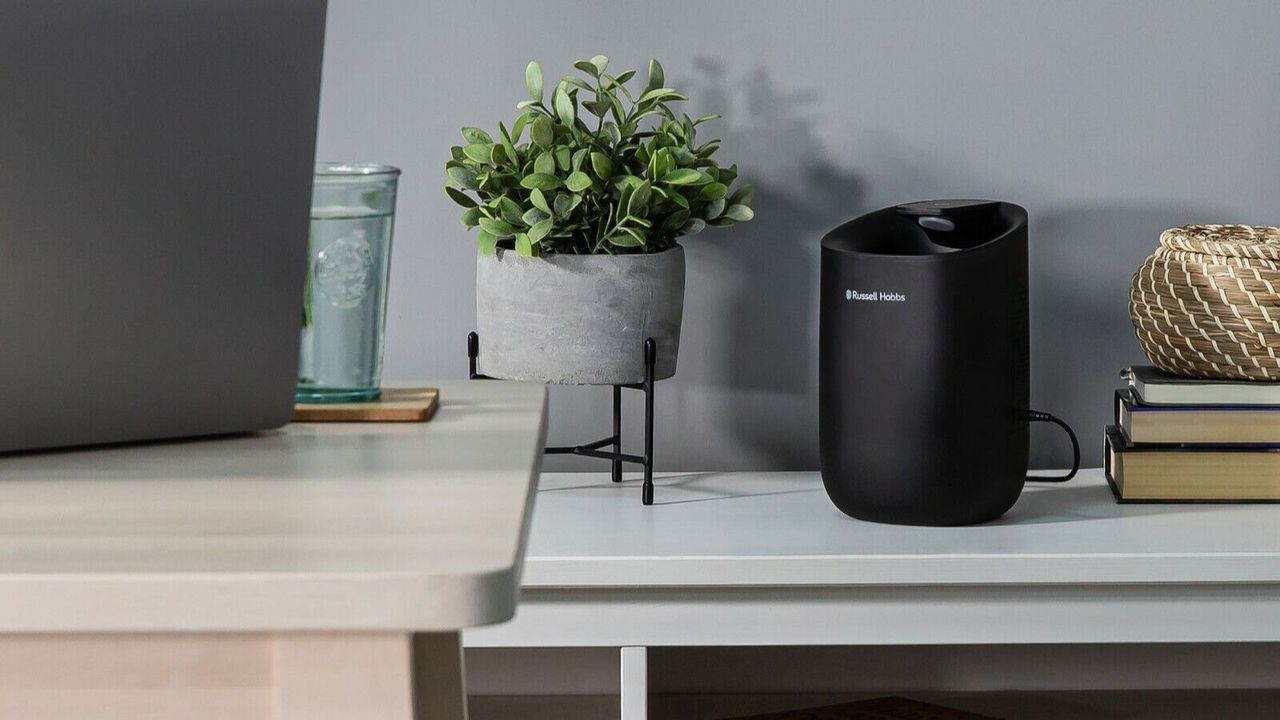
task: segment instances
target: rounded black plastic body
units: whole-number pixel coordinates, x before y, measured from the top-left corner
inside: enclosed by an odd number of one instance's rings
[[[1023,488],[1028,462],[1029,348],[1026,210],[1014,204],[982,201],[934,201],[881,209],[838,227],[822,239],[819,366],[820,454],[823,482],[834,504],[848,515],[870,521],[919,525],[962,525],[994,520],[1013,506]]]

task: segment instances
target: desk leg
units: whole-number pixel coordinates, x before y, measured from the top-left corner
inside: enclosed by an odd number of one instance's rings
[[[620,647],[620,720],[647,720],[647,648],[642,646]]]
[[[415,634],[412,638],[414,687],[415,720],[467,720],[467,711],[465,689],[465,670],[460,632],[443,632]]]
[[[180,718],[184,720],[380,720],[459,719],[463,715],[414,715],[413,637],[406,633],[372,632],[331,632],[327,633],[221,633],[0,634],[0,720],[137,720],[141,718]],[[460,685],[451,697],[460,698]]]
[[[271,716],[274,720],[414,720],[409,639],[405,634],[304,633],[275,635],[271,680],[274,710]]]

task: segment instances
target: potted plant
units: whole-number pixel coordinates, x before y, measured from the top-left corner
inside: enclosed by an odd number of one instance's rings
[[[637,72],[608,73],[608,57],[598,56],[573,63],[582,76],[565,76],[545,99],[543,71],[535,61],[524,70],[529,99],[516,105],[522,111],[509,128],[499,122],[496,137],[476,127],[462,128],[465,144],[451,148],[446,193],[463,208],[462,224],[478,230],[477,305],[481,372],[494,377],[572,384],[627,384],[644,379],[644,340],[656,340],[656,380],[675,373],[684,295],[684,253],[677,240],[710,226],[727,227],[752,219],[750,183],[733,190],[737,166],[721,167],[712,159],[720,140],[697,141],[698,128],[719,115],[691,119],[670,106],[687,98],[665,84],[662,65],[651,59],[644,88],[628,89]]]

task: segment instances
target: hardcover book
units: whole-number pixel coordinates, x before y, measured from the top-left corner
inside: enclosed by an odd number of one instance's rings
[[[1108,481],[1119,502],[1280,502],[1280,448],[1265,448],[1218,446],[1135,446],[1128,444],[1120,430],[1113,425],[1106,428],[1105,438],[1104,467]]]
[[[1122,376],[1137,393],[1145,403],[1155,405],[1220,405],[1224,406],[1247,405],[1280,405],[1280,382],[1213,380],[1183,378],[1166,373],[1152,366],[1134,366],[1123,371]]]
[[[1213,445],[1238,444],[1259,446],[1280,445],[1280,406],[1158,405],[1147,404],[1133,389],[1116,390],[1114,422],[1130,444],[1158,444]]]

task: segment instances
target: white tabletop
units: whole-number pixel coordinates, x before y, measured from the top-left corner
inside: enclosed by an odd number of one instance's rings
[[[0,457],[0,632],[91,631],[403,630],[451,630],[507,620],[514,612],[533,491],[545,435],[545,389],[542,385],[502,382],[442,382],[440,409],[430,423],[298,424],[258,435]]]
[[[1280,582],[1280,505],[1251,504],[1117,505],[1098,470],[1088,470],[1066,485],[1030,484],[1015,507],[1002,519],[980,526],[945,528],[891,526],[858,521],[842,515],[827,499],[818,473],[716,473],[667,476],[656,481],[656,505],[643,507],[634,481],[614,485],[605,474],[546,474],[542,479],[523,584],[528,588],[595,587],[961,585],[1135,583],[1237,583]]]

